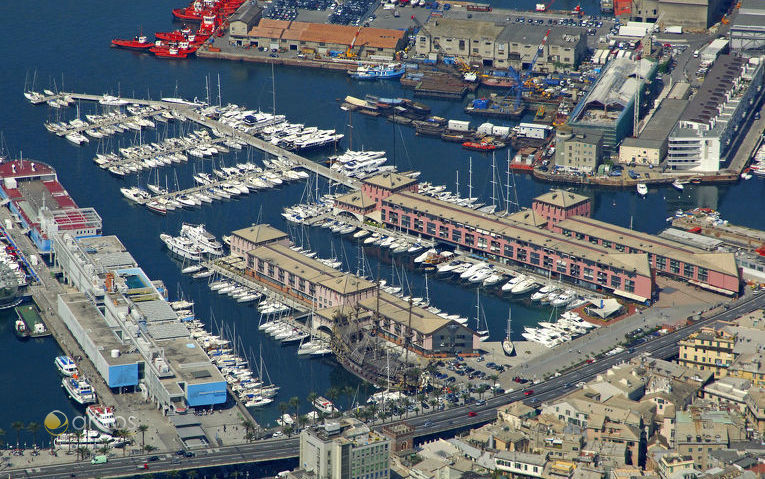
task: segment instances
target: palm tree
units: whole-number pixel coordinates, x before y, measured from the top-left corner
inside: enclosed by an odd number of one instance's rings
[[[326,394],[328,399],[334,403],[337,399],[339,396],[339,390],[336,388],[332,387],[327,390]]]
[[[76,430],[74,434],[75,434],[76,442],[76,449],[77,457],[79,458],[84,457],[82,454],[82,449],[84,449],[80,447],[80,439],[82,438],[83,434],[81,430]],[[87,448],[83,448],[86,449],[87,451]]]
[[[301,415],[297,420],[298,425],[299,429],[303,429],[308,422],[308,417],[305,415]]]
[[[284,425],[283,432],[285,432],[288,436],[290,438],[293,431],[293,426],[291,425],[286,425],[285,427]]]
[[[278,406],[279,409],[282,417],[283,417],[286,412],[289,408],[291,406],[285,402],[280,402]]]
[[[11,427],[15,430],[17,435],[16,448],[19,448],[21,431],[24,427],[24,423],[20,421],[14,421],[11,425]]]
[[[90,453],[89,449],[87,447],[81,446],[77,448],[77,456],[81,459],[79,460],[84,460]]]
[[[30,422],[26,427],[27,431],[29,431],[33,436],[33,447],[36,447],[37,445],[36,439],[36,435],[40,428],[40,424],[36,422]]]
[[[143,449],[148,453],[155,451],[157,448],[154,446],[150,444],[146,444]]]
[[[479,393],[479,399],[481,399],[483,398],[483,394],[488,390],[488,386],[484,384],[477,388],[477,392]]]
[[[144,451],[146,450],[145,441],[145,432],[149,429],[148,425],[144,424],[140,424],[137,429],[141,434],[141,450]]]
[[[295,418],[299,417],[299,406],[300,402],[298,396],[294,396],[289,399],[289,406],[295,409]]]
[[[6,432],[1,427],[0,429],[0,438],[2,438],[5,436]],[[1,439],[0,440],[0,445],[2,445],[3,440]]]
[[[488,379],[492,380],[493,384],[493,389],[496,390],[497,382],[499,378],[497,374],[492,374],[488,376]]]
[[[346,396],[347,400],[347,410],[350,410],[353,405],[352,403],[354,396],[355,392],[354,388],[349,385],[345,385],[341,390],[341,393]]]
[[[99,452],[104,455],[108,454],[108,453],[111,448],[109,444],[109,440],[105,438],[101,441],[102,446],[98,449]]]
[[[249,436],[247,435],[249,434],[254,436],[253,432],[254,428],[254,425],[251,420],[247,419],[243,419],[242,424],[242,425],[245,429],[245,437]]]
[[[316,412],[316,399],[318,398],[318,394],[316,392],[312,391],[308,394],[307,399],[311,405],[313,412]]]

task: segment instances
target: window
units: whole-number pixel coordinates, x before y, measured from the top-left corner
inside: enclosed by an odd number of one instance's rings
[[[693,265],[686,263],[684,263],[683,270],[683,276],[688,278],[692,278],[693,277],[694,267]]]
[[[408,229],[410,226],[410,216],[408,215],[402,215],[401,220],[401,224],[403,227]]]
[[[465,234],[465,238],[464,243],[469,246],[475,245],[474,244],[475,238],[473,234]]]
[[[436,227],[435,223],[431,222],[428,222],[427,225],[427,233],[433,236],[437,235],[436,234]]]
[[[444,226],[439,226],[438,232],[439,237],[446,239],[448,239],[449,233],[448,227]]]
[[[707,282],[708,280],[708,271],[706,268],[698,267],[698,280],[702,282]]]
[[[670,272],[673,274],[679,274],[680,270],[679,261],[674,259],[670,259]]]
[[[486,238],[482,237],[478,237],[477,240],[477,246],[482,249],[486,249],[487,245],[487,241]]]
[[[513,246],[509,244],[505,244],[504,249],[504,256],[511,258],[513,257]]]
[[[455,229],[452,230],[452,241],[457,242],[457,243],[461,242],[461,231],[455,228]]]

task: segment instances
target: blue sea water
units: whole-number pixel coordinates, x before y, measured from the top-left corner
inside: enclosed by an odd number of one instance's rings
[[[300,183],[191,211],[176,212],[161,218],[128,203],[117,190],[125,184],[136,184],[137,178],[121,180],[107,174],[91,161],[98,145],[77,148],[45,131],[42,124],[58,114],[47,107],[29,105],[22,95],[26,79],[36,78],[37,89],[54,87],[73,91],[157,98],[161,96],[205,97],[206,77],[216,98],[218,74],[221,80],[223,101],[272,110],[272,69],[265,65],[197,60],[174,62],[107,47],[112,37],[132,37],[140,28],[146,33],[171,29],[170,9],[184,2],[163,0],[134,2],[81,0],[43,1],[30,5],[25,2],[2,2],[0,14],[6,21],[0,33],[3,67],[0,71],[0,126],[11,154],[48,162],[57,169],[60,180],[80,206],[94,206],[103,217],[105,234],[117,234],[152,279],[162,279],[174,297],[179,291],[196,301],[196,312],[201,318],[235,332],[257,359],[261,354],[273,381],[282,387],[277,403],[293,396],[304,398],[311,390],[323,394],[331,387],[357,387],[361,398],[372,392],[331,360],[297,360],[294,347],[282,347],[257,331],[257,311],[210,292],[204,283],[180,275],[178,264],[168,256],[157,236],[163,232],[176,233],[183,221],[203,223],[217,236],[256,222],[265,222],[286,230],[290,228],[280,216],[281,207],[299,202],[306,188]],[[350,118],[339,109],[339,100],[348,95],[411,96],[394,82],[359,83],[340,73],[277,66],[274,71],[276,109],[292,121],[350,132],[351,121],[353,148],[384,149],[399,168],[422,170],[422,179],[454,186],[458,170],[462,195],[468,195],[468,165],[471,155],[473,195],[487,201],[491,194],[491,156],[462,151],[458,145],[415,136],[413,131],[375,118],[356,116]],[[675,209],[702,206],[718,209],[730,222],[765,229],[765,213],[762,208],[765,180],[756,179],[723,187],[689,185],[682,193],[669,188],[652,190],[644,200],[631,191],[578,189],[594,199],[594,217],[651,233],[658,232]],[[6,386],[0,401],[0,427],[6,431],[6,440],[15,441],[12,421],[41,422],[50,409],[75,412],[62,390],[51,361],[60,351],[52,338],[19,343],[13,334],[11,316],[3,315],[0,324],[0,362]],[[323,230],[297,230],[291,233],[325,257],[337,254],[353,272],[359,266],[357,245]],[[434,305],[451,312],[475,318],[475,291],[430,277],[428,290]],[[424,295],[424,276],[406,265],[392,266],[389,260],[367,249],[364,268],[370,275],[407,283],[416,296]],[[502,338],[509,301],[489,294],[481,296],[493,341]],[[188,165],[160,171],[160,181],[188,186],[193,172],[211,168],[210,162],[192,161]],[[512,305],[515,336],[526,326],[547,317],[549,311],[517,302]],[[522,206],[551,186],[517,175],[513,195]],[[426,101],[438,116],[466,119],[460,102]],[[154,141],[155,136],[180,133],[178,124],[145,133],[143,141]],[[260,423],[271,423],[278,412],[276,405],[254,414]],[[535,1],[493,2],[497,6],[532,8]],[[261,158],[256,152],[226,156],[226,162]],[[138,139],[125,134],[106,145],[111,149]],[[579,2],[558,0],[552,8],[571,9]],[[587,12],[597,12],[596,1],[582,2]],[[93,111],[94,105],[78,104],[81,114]],[[77,109],[70,108],[63,117],[72,119]],[[502,152],[497,159],[500,171],[505,158]],[[31,441],[31,434],[23,433],[24,440]]]

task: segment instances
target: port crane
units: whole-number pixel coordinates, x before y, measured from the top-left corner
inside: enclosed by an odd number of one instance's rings
[[[522,73],[520,73],[510,66],[508,66],[508,71],[517,84],[511,88],[511,94],[514,87],[515,90],[515,96],[514,109],[517,110],[520,108],[522,99],[522,93],[524,85],[531,73],[536,62],[543,51],[551,30],[548,29],[537,49],[526,71]],[[510,94],[509,92],[505,98],[509,98]]]
[[[363,26],[359,26],[359,27],[354,35],[354,36],[344,55],[347,58],[351,58],[356,57],[356,54],[352,51],[355,45]]]

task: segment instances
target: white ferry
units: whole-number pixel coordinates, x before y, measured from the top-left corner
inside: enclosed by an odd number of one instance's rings
[[[331,414],[339,411],[338,410],[331,401],[323,397],[318,397],[314,402],[314,407],[318,410],[326,414]]]
[[[82,446],[95,445],[102,445],[105,443],[112,447],[122,444],[123,440],[118,440],[109,434],[104,433],[94,430],[86,430],[88,431],[83,431],[79,434],[71,433],[65,433],[58,436],[54,441],[55,445],[59,446],[78,445]]]
[[[93,403],[96,401],[96,396],[89,382],[84,378],[78,378],[76,374],[72,377],[66,377],[62,379],[62,385],[73,400],[82,405]]]
[[[96,405],[91,405],[86,408],[86,415],[92,425],[104,433],[111,433],[116,427],[116,421],[113,408],[108,406]]]
[[[62,375],[67,376],[72,376],[77,374],[78,370],[77,365],[71,357],[63,355],[55,358],[54,363],[57,369]]]

